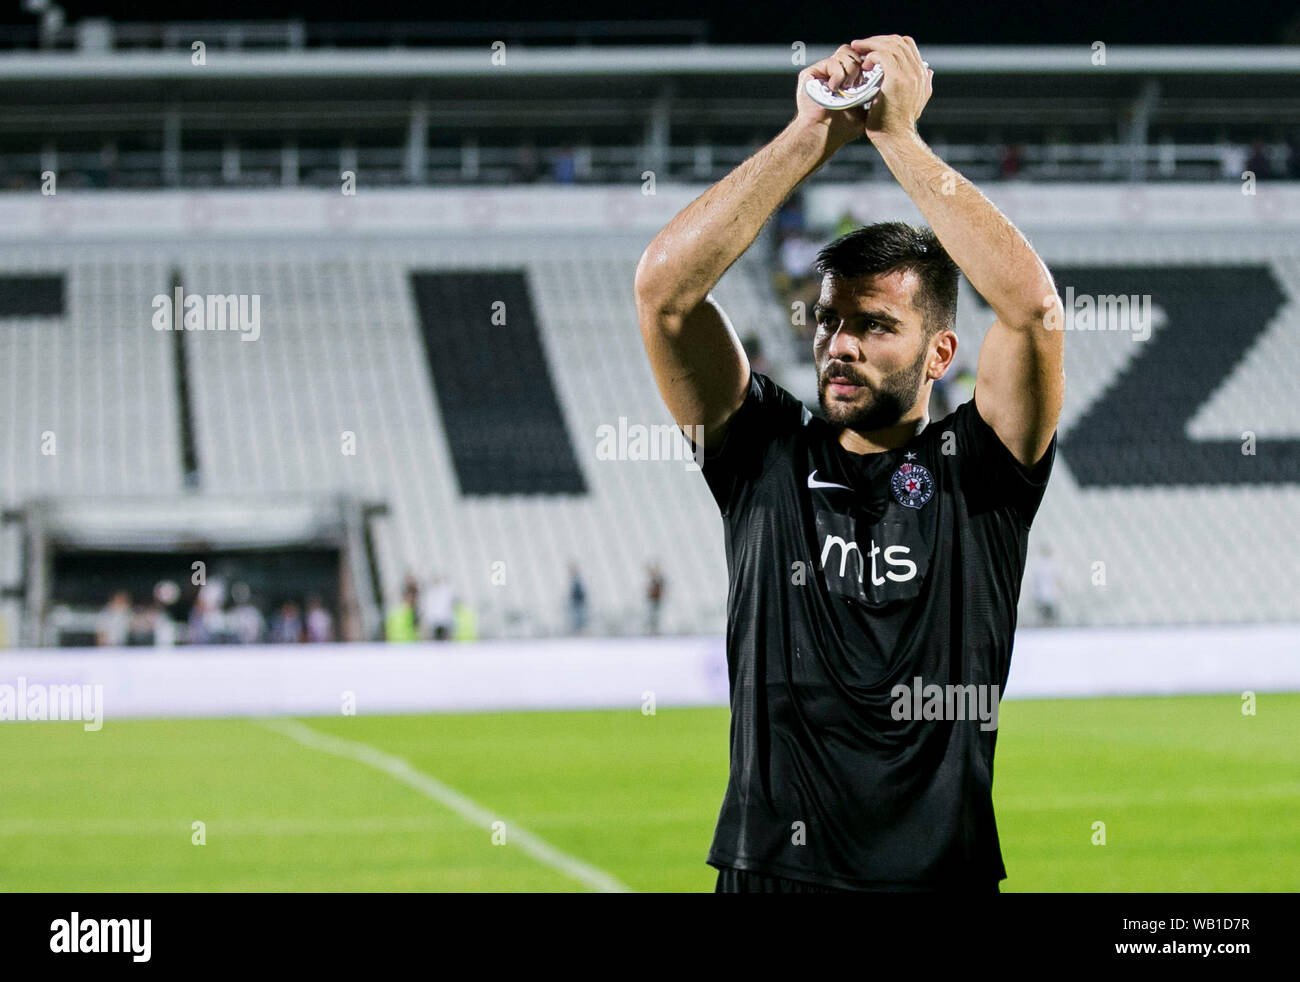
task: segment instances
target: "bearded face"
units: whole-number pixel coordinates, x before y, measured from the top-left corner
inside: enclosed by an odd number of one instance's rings
[[[825,276],[821,295],[815,309],[818,327],[813,349],[818,370],[818,398],[825,418],[834,425],[862,432],[881,430],[897,424],[916,405],[927,379],[926,365],[930,351],[922,314],[912,305],[919,278],[908,270],[847,281]]]
[[[824,416],[832,424],[861,432],[880,430],[897,424],[916,403],[925,379],[926,348],[922,347],[913,363],[883,376],[874,384],[854,364],[836,360],[830,360],[820,374],[818,388],[819,402]]]

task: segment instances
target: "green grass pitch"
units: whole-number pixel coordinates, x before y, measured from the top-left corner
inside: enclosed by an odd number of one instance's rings
[[[638,891],[711,891],[716,874],[703,863],[727,778],[727,710],[660,710],[654,717],[628,711],[318,718],[303,720],[311,728],[400,758],[505,821],[505,845],[492,844],[493,833],[379,768],[314,749],[252,720],[108,721],[100,732],[86,732],[79,723],[0,723],[0,891],[579,891],[588,887],[521,849],[511,837],[516,826]],[[1298,891],[1300,879],[1300,694],[1260,694],[1255,716],[1243,716],[1238,696],[1007,702],[1000,713],[994,795],[1008,877],[1003,891]],[[194,822],[204,822],[206,845],[192,844]],[[1095,822],[1105,822],[1105,845],[1093,845]]]

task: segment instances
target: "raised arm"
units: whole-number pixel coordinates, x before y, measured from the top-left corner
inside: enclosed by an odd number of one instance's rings
[[[1049,446],[1065,397],[1063,311],[1050,273],[1023,235],[973,184],[942,161],[918,136],[914,123],[929,96],[933,72],[926,69],[911,37],[881,36],[853,42],[851,48],[863,58],[864,70],[877,63],[884,67],[884,84],[868,115],[866,132],[896,179],[917,206],[949,255],[997,315],[980,351],[976,382],[976,409],[1021,464],[1027,467],[1038,462]]]
[[[748,249],[769,217],[802,180],[817,170],[839,147],[862,134],[867,115],[858,109],[832,113],[813,103],[802,90],[807,77],[817,77],[837,86],[859,68],[850,46],[844,45],[830,57],[800,72],[796,98],[797,116],[776,138],[682,210],[650,243],[638,264],[635,280],[635,299],[644,343],[662,396],[675,421],[683,428],[702,426],[706,447],[721,439],[727,424],[743,401],[751,376],[748,362],[734,328],[709,293],[728,268]]]

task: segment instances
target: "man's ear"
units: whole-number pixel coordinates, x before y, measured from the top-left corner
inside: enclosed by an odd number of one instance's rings
[[[936,380],[942,378],[950,368],[954,360],[958,344],[958,338],[955,332],[951,330],[945,330],[937,333],[931,343],[932,352],[927,364],[927,377]]]

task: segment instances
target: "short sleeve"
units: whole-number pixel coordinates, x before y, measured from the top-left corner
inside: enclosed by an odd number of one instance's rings
[[[715,448],[706,448],[700,469],[723,515],[730,511],[747,486],[758,479],[766,468],[772,446],[779,437],[789,435],[811,418],[811,414],[798,399],[767,376],[751,371],[749,386],[744,400],[725,429],[722,443]]]
[[[1026,528],[1031,526],[1042,500],[1054,463],[1058,435],[1054,433],[1047,449],[1040,460],[1032,467],[1023,466],[1005,445],[992,428],[980,415],[973,398],[958,407],[954,415],[954,426],[963,490],[978,507],[1004,507],[1012,509]]]

